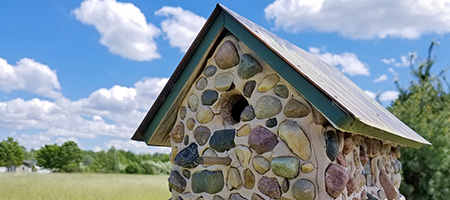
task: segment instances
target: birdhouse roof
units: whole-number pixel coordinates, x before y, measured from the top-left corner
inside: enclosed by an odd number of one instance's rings
[[[406,125],[373,99],[367,96],[365,92],[344,75],[336,68],[315,57],[307,52],[221,5],[218,4],[190,47],[133,136],[132,140],[145,141],[148,145],[165,146],[170,146],[169,133],[177,117],[177,112],[182,100],[195,80],[202,71],[205,61],[211,50],[217,46],[219,39],[230,33],[244,43],[303,95],[335,128],[345,132],[363,135],[374,138],[390,141],[398,144],[417,148],[430,143]]]

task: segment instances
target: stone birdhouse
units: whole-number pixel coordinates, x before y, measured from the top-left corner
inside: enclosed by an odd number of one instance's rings
[[[217,6],[211,15],[132,138],[156,146],[168,146],[172,148],[171,158],[174,165],[168,181],[174,199],[296,199],[300,200],[325,199],[403,199],[398,191],[401,181],[401,163],[397,160],[400,156],[399,146],[419,147],[429,143],[368,96],[338,70],[221,5]]]

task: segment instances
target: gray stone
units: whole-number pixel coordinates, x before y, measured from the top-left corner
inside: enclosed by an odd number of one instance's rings
[[[262,68],[258,62],[249,54],[243,54],[240,60],[240,62],[238,68],[238,74],[241,78],[246,79],[248,79],[252,77],[258,73],[262,71]]]
[[[210,147],[219,152],[222,152],[227,151],[236,146],[234,140],[235,134],[235,130],[233,129],[225,129],[223,130],[219,130],[215,132],[214,133],[209,142],[210,146]]]
[[[270,178],[266,176],[264,176],[259,180],[258,184],[258,188],[260,192],[270,197],[270,198],[277,199],[281,197],[281,189],[279,184],[276,178]]]
[[[370,193],[367,193],[367,200],[378,200],[380,199],[376,196]]]
[[[223,69],[227,69],[236,66],[239,62],[239,56],[235,47],[233,43],[229,41],[225,41],[219,48],[215,56],[215,61],[219,68]]]
[[[205,192],[210,194],[214,194],[219,192],[223,189],[224,185],[224,177],[222,171],[213,171],[205,170],[203,171],[195,172],[192,176],[192,191],[195,193],[200,193]]]
[[[300,164],[300,160],[294,157],[278,157],[271,160],[271,166],[273,173],[279,176],[291,179],[296,177],[298,175],[299,171]]]
[[[215,83],[214,84],[215,88],[220,91],[225,91],[229,89],[232,85],[234,78],[233,74],[229,73],[224,73],[216,75],[215,79]]]
[[[328,157],[331,161],[335,161],[336,158],[338,154],[339,146],[339,140],[337,134],[334,130],[330,130],[325,133],[326,151],[326,153]]]
[[[194,94],[193,94],[189,96],[188,101],[188,106],[191,111],[196,112],[198,108],[199,104],[199,100],[197,96]]]
[[[298,200],[313,200],[315,197],[315,189],[314,185],[311,181],[304,179],[300,179],[293,184],[292,189],[293,196]]]
[[[244,173],[244,187],[248,189],[252,189],[254,187],[255,183],[255,177],[251,170],[248,167],[246,170],[245,168],[243,175]]]
[[[342,192],[346,186],[349,179],[349,176],[345,168],[340,165],[332,163],[331,163],[326,170],[325,175],[325,180],[326,190],[329,195],[334,198],[337,198]]]
[[[309,108],[297,100],[293,99],[290,99],[285,106],[283,111],[286,116],[290,118],[299,118],[307,116],[311,111]]]
[[[253,107],[251,105],[247,105],[249,106],[246,106],[242,112],[240,117],[243,122],[244,120],[244,122],[253,120],[255,117],[255,115]]]
[[[186,135],[184,138],[184,142],[183,140],[184,145],[188,145],[189,143],[189,135]]]
[[[175,190],[180,193],[183,193],[186,187],[186,181],[179,173],[179,172],[174,170],[173,172],[172,170],[168,179],[169,185],[169,187]]]
[[[261,154],[265,152],[272,151],[278,143],[279,142],[276,135],[272,132],[266,128],[261,126],[259,126],[252,129],[249,135],[248,142],[249,146],[253,149],[259,154]]]
[[[270,168],[270,162],[266,159],[263,157],[259,156],[255,156],[252,160],[252,163],[254,168],[259,174],[263,174],[267,172]]]
[[[214,75],[216,73],[217,69],[215,66],[211,65],[207,66],[204,70],[204,74],[206,77],[210,77]]]
[[[183,176],[187,179],[190,179],[191,175],[191,174],[190,170],[184,169],[182,172]]]
[[[255,114],[258,119],[263,119],[267,118],[272,117],[280,113],[282,108],[282,104],[280,100],[278,98],[271,96],[266,95],[261,97],[256,101],[256,102],[254,110],[255,110]]]
[[[189,118],[188,120],[187,118],[186,125],[188,129],[188,130],[192,130],[194,127],[196,122],[195,121],[193,118]]]
[[[232,190],[235,189],[239,189],[242,185],[242,181],[239,170],[236,168],[231,167],[228,171],[227,184],[228,189]]]
[[[242,196],[238,193],[234,193],[230,195],[229,200],[248,200],[248,199]]]
[[[170,136],[173,142],[177,143],[181,143],[183,141],[184,135],[184,126],[182,122],[178,122],[173,128],[170,134]]]
[[[202,104],[205,105],[210,106],[214,104],[218,99],[218,92],[213,90],[205,90],[202,94]]]
[[[198,126],[194,131],[194,133],[193,134],[195,139],[198,144],[198,145],[202,146],[207,143],[211,135],[211,133],[210,129],[204,126]]]
[[[184,120],[186,116],[187,110],[185,109],[187,108],[183,106],[180,108],[179,115],[180,119]]]
[[[258,87],[258,92],[262,92],[261,93],[268,91],[274,87],[278,82],[279,80],[279,76],[276,74],[272,74],[267,76],[266,76],[261,82]]]
[[[200,77],[196,83],[196,88],[197,90],[201,90],[205,89],[208,83],[207,79],[204,77]]]
[[[275,118],[269,118],[266,122],[266,126],[270,128],[275,127],[277,124],[277,119]]]
[[[199,157],[197,144],[193,143],[192,143],[179,152],[175,157],[174,162],[175,164],[185,168],[194,168],[199,165],[198,159]]]
[[[256,81],[252,80],[250,81],[248,81],[245,85],[243,91],[244,96],[248,98],[250,98],[256,86]]]
[[[287,87],[284,85],[280,84],[276,86],[275,85],[274,91],[276,95],[282,98],[286,99],[289,95],[289,91]]]
[[[281,185],[281,190],[282,188],[283,193],[287,193],[289,189],[289,180],[285,178],[284,180],[283,178],[283,181]]]
[[[202,155],[204,157],[218,157],[217,153],[213,150],[209,148],[205,150]]]

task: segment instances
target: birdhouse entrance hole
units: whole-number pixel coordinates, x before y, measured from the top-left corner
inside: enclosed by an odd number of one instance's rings
[[[230,125],[233,125],[240,122],[241,120],[241,115],[243,111],[249,104],[245,97],[244,98],[241,94],[237,94],[235,93],[233,94],[227,95],[223,98],[221,106],[221,114],[225,122]]]

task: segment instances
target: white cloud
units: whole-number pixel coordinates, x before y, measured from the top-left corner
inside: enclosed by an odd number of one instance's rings
[[[388,68],[388,71],[392,74],[393,78],[394,76],[393,81],[397,81],[399,78],[399,74],[392,68]]]
[[[331,65],[337,66],[335,67],[341,66],[341,71],[350,75],[351,76],[362,75],[366,76],[370,75],[368,65],[360,61],[356,55],[352,53],[346,52],[339,54],[334,54],[327,52],[321,52],[321,50],[317,48],[311,47],[310,46],[309,51],[309,52],[320,59]]]
[[[273,20],[277,28],[282,28],[287,31],[296,32],[313,30],[323,32],[337,32],[346,37],[366,39],[392,37],[414,39],[428,33],[446,33],[450,32],[450,0],[405,0],[401,1],[381,0],[277,0],[265,8],[265,15],[268,20]]]
[[[368,90],[364,90],[364,91],[370,98],[375,99],[376,99],[377,95],[377,94],[373,92]]]
[[[408,52],[408,54],[400,57],[401,62],[397,62],[396,59],[392,58],[388,59],[382,59],[381,61],[386,64],[391,65],[398,67],[407,67],[411,65],[412,64],[414,64],[417,58],[417,53],[415,52]]]
[[[29,92],[47,97],[53,98],[57,98],[62,96],[60,92],[60,85],[55,71],[50,69],[48,66],[40,63],[28,58],[23,58],[17,62],[14,66],[9,64],[4,58],[0,58],[0,90],[4,92],[10,92],[14,90],[24,90]]]
[[[160,33],[159,29],[150,23],[147,23],[145,15],[141,11],[141,10],[131,3],[126,3],[118,2],[115,0],[86,0],[81,3],[80,7],[73,10],[76,18],[85,24],[92,25],[96,28],[100,35],[100,43],[108,48],[110,52],[111,52],[132,60],[145,61],[161,58],[158,52],[156,43],[154,40]]]
[[[383,74],[381,75],[372,82],[378,83],[376,82],[379,82],[386,81],[388,78],[386,74]]]
[[[381,93],[380,98],[379,96],[380,101],[392,101],[397,99],[399,95],[399,92],[397,91],[388,91]]]
[[[180,7],[172,7],[166,6],[155,12],[156,16],[162,16],[167,17],[161,24],[162,29],[169,40],[170,45],[174,47],[178,47],[182,52],[186,52],[190,45],[193,41],[200,30],[206,21],[206,19],[191,12],[187,10],[184,10]]]
[[[167,153],[167,154],[171,152],[171,148],[169,147],[151,147],[147,146],[144,142],[140,142],[129,140],[125,141],[119,140],[110,140],[105,143],[105,145],[109,148],[113,147],[117,149],[119,149],[127,151],[133,151],[139,153],[152,154],[157,152],[162,153]]]

